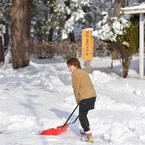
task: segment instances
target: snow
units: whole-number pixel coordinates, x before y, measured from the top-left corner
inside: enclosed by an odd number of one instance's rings
[[[0,68],[0,136],[0,145],[47,145],[45,144],[54,145],[81,145],[90,144],[81,141],[79,133],[80,125],[78,120],[73,124],[69,125],[68,130],[60,135],[54,136],[42,136],[37,134],[44,129],[53,128],[64,124],[76,105],[71,84],[71,75],[67,68],[66,61],[60,57],[56,56],[54,58],[46,60],[31,59],[30,65],[28,67],[14,70],[8,65]],[[138,73],[138,55],[133,58],[128,78],[124,79],[121,76],[121,67],[119,59],[114,61],[114,66],[113,71],[110,75],[108,68],[111,62],[110,57],[101,57],[103,58],[96,57],[91,61],[92,71],[90,75],[97,93],[97,100],[95,105],[95,109],[89,112],[89,117],[94,139],[94,144],[103,145],[145,145],[145,88],[144,90],[145,81],[140,79]],[[76,111],[70,120],[70,122],[74,120],[78,114],[78,109]],[[81,58],[79,58],[84,69],[85,68],[84,63]]]
[[[1,24],[0,25],[0,35],[1,37],[4,32],[5,34],[5,25]]]
[[[144,2],[140,4],[135,6],[130,7],[126,7],[126,8],[131,10],[132,9],[144,9],[145,7],[145,2]]]
[[[117,41],[117,36],[123,35],[126,31],[127,28],[129,28],[131,23],[129,22],[131,21],[126,20],[123,16],[118,18],[116,17],[114,17],[110,18],[107,12],[102,12],[103,18],[103,20],[99,22],[96,26],[97,27],[96,30],[94,30],[92,35],[95,37],[97,37],[99,39],[104,40]]]

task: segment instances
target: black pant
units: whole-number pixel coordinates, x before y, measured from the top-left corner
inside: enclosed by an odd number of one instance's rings
[[[90,127],[89,122],[89,121],[87,117],[88,111],[80,111],[79,109],[79,118],[81,125],[85,132],[90,130],[89,125]]]
[[[92,97],[92,98],[81,100],[79,104],[79,118],[81,125],[85,132],[90,130],[89,125],[90,127],[89,121],[87,115],[88,115],[88,111],[92,109],[94,109],[95,101],[96,101],[96,97]]]

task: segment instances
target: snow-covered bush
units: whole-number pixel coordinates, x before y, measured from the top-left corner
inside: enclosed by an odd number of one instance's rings
[[[131,59],[133,54],[134,54],[137,52],[138,44],[138,25],[137,23],[130,20],[127,20],[123,18],[123,16],[118,17],[120,18],[114,17],[112,18],[108,17],[108,13],[107,12],[103,12],[102,15],[104,16],[103,20],[98,23],[97,25],[97,29],[93,32],[93,36],[98,38],[103,41],[108,42],[110,45],[110,49],[111,51],[115,51],[119,54],[123,69],[123,78],[125,78],[127,77]]]

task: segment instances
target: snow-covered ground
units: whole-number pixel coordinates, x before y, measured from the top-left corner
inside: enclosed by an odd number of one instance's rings
[[[60,57],[56,57],[49,60],[40,60],[32,59],[29,66],[25,68],[14,70],[10,67],[7,66],[0,68],[0,144],[3,145],[73,145],[85,145],[91,143],[85,143],[80,140],[79,130],[80,126],[79,121],[70,125],[68,129],[65,133],[55,136],[44,136],[38,135],[38,132],[44,129],[53,128],[64,124],[64,123],[75,107],[76,105],[71,84],[71,75],[67,68],[65,60]],[[100,58],[96,57],[91,61],[92,73],[90,76],[94,84],[97,94],[97,99],[95,107],[95,110],[90,111],[89,116],[92,131],[94,138],[94,144],[99,145],[145,145],[145,80],[139,79],[138,70],[138,56],[133,58],[128,78],[124,79],[120,76],[122,72],[119,59],[114,61],[114,67],[113,72],[111,75],[108,68],[110,65],[111,61],[109,57]],[[73,121],[78,114],[78,109],[74,114],[70,121]],[[83,68],[84,64],[80,57]]]

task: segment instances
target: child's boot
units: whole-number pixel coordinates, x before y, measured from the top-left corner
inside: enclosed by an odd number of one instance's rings
[[[91,131],[86,131],[88,132],[84,132],[84,134],[82,133],[83,134],[82,141],[93,143],[94,142],[93,137]]]

